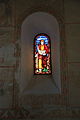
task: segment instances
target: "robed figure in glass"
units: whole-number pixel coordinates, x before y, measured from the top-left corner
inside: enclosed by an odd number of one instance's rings
[[[35,74],[51,74],[51,51],[50,47],[51,49],[50,43],[50,39],[47,35],[43,34],[40,34],[36,36],[35,39],[35,44],[34,53],[35,53],[34,57],[36,58],[34,60],[35,64],[34,62],[35,72],[34,70]]]

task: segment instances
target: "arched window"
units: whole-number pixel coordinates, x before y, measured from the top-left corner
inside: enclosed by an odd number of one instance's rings
[[[55,17],[47,13],[43,12],[37,12],[28,16],[24,21],[21,28],[21,69],[20,88],[22,94],[36,94],[40,95],[43,94],[47,94],[60,93],[61,91],[61,86],[60,69],[60,38],[59,29],[59,25]],[[43,55],[42,55],[39,53],[43,51]],[[41,47],[42,44],[42,49]],[[33,59],[34,57],[34,61]],[[47,60],[44,60],[45,59]]]
[[[41,33],[37,35],[36,35],[34,39],[34,74],[51,74],[51,47],[50,38],[47,34]]]

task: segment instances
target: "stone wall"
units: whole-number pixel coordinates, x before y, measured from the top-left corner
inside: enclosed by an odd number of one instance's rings
[[[79,46],[80,42],[79,37],[80,39],[79,31],[80,33],[80,1],[78,0],[30,0],[4,0],[2,1],[0,0],[0,118],[3,119],[7,118],[12,119],[31,119],[49,119],[49,120],[54,118],[56,120],[61,119],[59,120],[64,120],[64,118],[67,120],[72,120],[70,119],[76,120],[80,119],[80,96],[79,92],[80,88],[80,53],[79,55],[80,48]],[[19,88],[20,66],[21,37],[21,27],[22,23],[27,16],[33,13],[38,11],[47,12],[55,16],[59,23],[60,28],[61,44],[61,78],[62,90],[61,94],[57,94],[49,96],[44,96],[42,100],[40,96],[26,96],[21,100],[20,101]],[[26,99],[27,97],[27,101],[25,101]],[[38,98],[38,103],[37,101]],[[26,108],[25,106],[26,103]]]

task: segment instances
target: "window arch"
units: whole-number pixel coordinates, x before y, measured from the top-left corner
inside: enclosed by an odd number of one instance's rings
[[[24,90],[25,92],[25,94],[37,94],[35,95],[47,94],[60,93],[61,91],[61,86],[60,69],[60,38],[59,29],[59,25],[55,17],[47,13],[43,12],[37,12],[28,16],[24,21],[21,28],[21,72],[20,85],[22,94],[24,94]],[[35,75],[34,72],[34,62],[33,58],[34,56],[33,52],[35,52],[33,48],[33,40],[41,35],[42,34],[44,34],[51,42],[50,49],[51,49],[50,53],[51,57],[51,63],[50,65],[52,66],[51,73],[43,75]],[[35,44],[34,45],[35,47]],[[52,75],[49,75],[50,74]]]
[[[47,34],[41,33],[39,34],[37,34],[34,39],[34,74],[39,74],[42,75],[40,74],[48,75],[46,74],[51,74],[51,43],[50,38]]]

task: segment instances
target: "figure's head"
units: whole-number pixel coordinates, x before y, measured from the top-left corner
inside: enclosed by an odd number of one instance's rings
[[[41,40],[41,45],[45,44],[44,43],[44,40]]]

